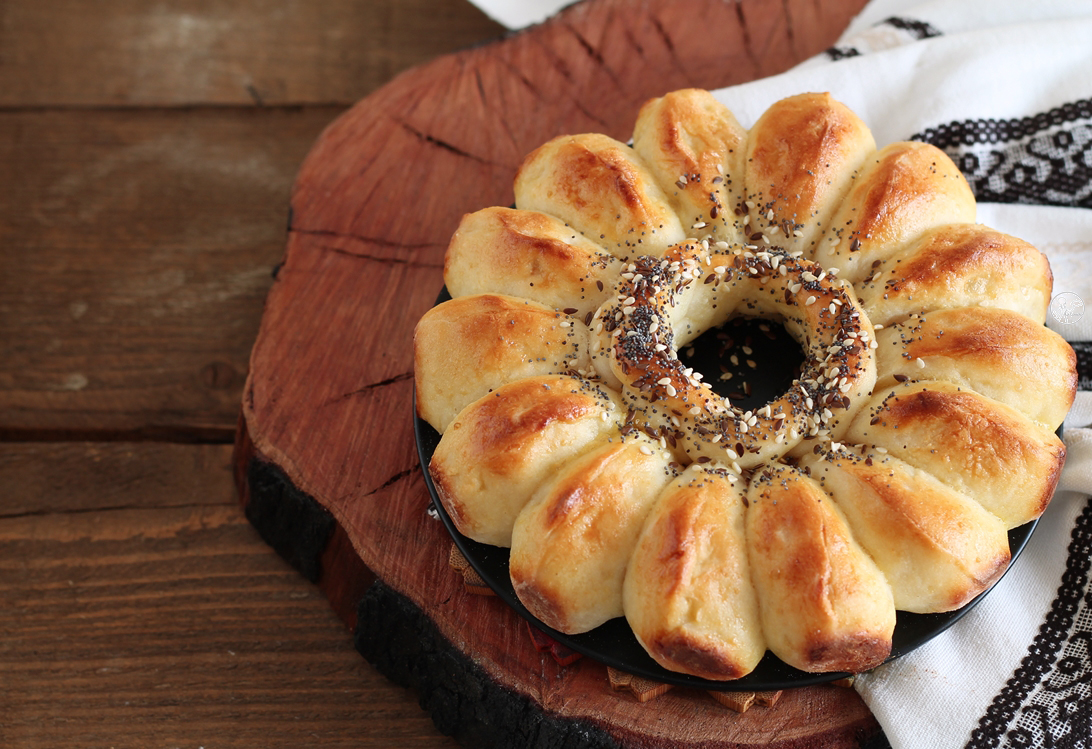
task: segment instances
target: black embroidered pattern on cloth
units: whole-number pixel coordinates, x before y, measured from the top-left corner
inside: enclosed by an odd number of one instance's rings
[[[1085,341],[1083,342],[1071,342],[1071,345],[1077,356],[1078,389],[1086,391],[1092,390],[1092,341]]]
[[[1058,593],[1046,618],[1021,665],[996,697],[972,734],[965,749],[993,749],[1005,741],[1004,746],[1079,749],[1092,749],[1092,591],[1087,587],[1092,559],[1092,502],[1087,502],[1074,527],[1068,551],[1067,565]]]
[[[876,48],[888,48],[910,41],[914,41],[942,35],[940,31],[926,22],[908,18],[890,17],[872,27],[865,35],[864,39],[875,40],[878,44],[869,43],[869,49],[863,50],[857,46],[831,47],[825,53],[829,59],[836,60],[858,56],[866,52],[875,51]],[[894,40],[888,38],[883,40],[883,36],[895,36]]]
[[[979,201],[1085,207],[1092,208],[1092,98],[1070,103],[1032,117],[1007,120],[986,119],[947,123],[915,135],[911,139],[930,143],[944,150],[964,173]]]

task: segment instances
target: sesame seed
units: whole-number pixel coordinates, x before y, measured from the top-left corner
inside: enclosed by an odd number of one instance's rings
[[[653,454],[653,450],[647,445],[642,444],[639,448],[640,452],[645,455],[650,456]]]

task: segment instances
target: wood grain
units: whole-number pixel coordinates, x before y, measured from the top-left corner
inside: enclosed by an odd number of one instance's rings
[[[327,605],[320,591],[277,557],[242,517],[231,491],[230,446],[75,444],[0,445],[0,480],[15,494],[0,523],[0,736],[6,747],[115,746],[299,747],[318,744],[336,747],[451,747],[455,743],[439,736],[411,693],[391,685],[354,652],[349,633]],[[39,494],[48,492],[52,501],[29,512]],[[32,480],[12,482],[18,464]],[[60,481],[58,466],[74,481]]]
[[[4,310],[4,356],[0,358],[0,435],[47,438],[63,432],[93,439],[97,435],[230,441],[236,424],[248,353],[275,266],[282,256],[290,187],[301,158],[338,108],[269,111],[250,109],[0,112],[0,172],[24,176],[0,185],[0,232],[4,237],[5,272],[0,275],[0,310]]]
[[[875,723],[853,691],[832,688],[796,691],[767,716],[747,713],[725,724],[720,705],[673,692],[657,701],[654,711],[604,690],[604,668],[587,660],[563,669],[532,647],[517,616],[497,599],[468,595],[446,563],[446,531],[426,513],[429,500],[414,450],[408,415],[412,412],[411,335],[416,320],[432,304],[440,287],[443,251],[459,216],[480,206],[511,203],[511,179],[524,152],[560,132],[601,131],[625,140],[639,105],[650,96],[687,84],[714,88],[776,72],[830,44],[860,3],[686,2],[646,2],[638,10],[619,0],[577,5],[544,26],[410,70],[332,123],[307,157],[294,186],[286,262],[270,292],[244,396],[244,415],[249,441],[238,460],[270,461],[296,488],[325,506],[368,569],[428,615],[441,635],[491,680],[569,720],[597,722],[618,739],[648,746],[853,745],[859,733],[875,733]],[[346,574],[335,566],[325,576]]]
[[[217,3],[206,0],[98,0],[92,4],[77,0],[6,0],[0,11],[0,107],[37,107],[229,105],[262,106],[352,104],[399,72],[436,56],[501,35],[503,29],[464,0],[401,0],[397,2],[363,2],[340,0],[316,3],[257,0]]]
[[[4,0],[0,10],[0,482],[0,745],[17,749],[58,747],[393,747],[449,749],[456,743],[438,732],[412,692],[393,684],[363,660],[324,596],[264,544],[238,509],[229,460],[249,354],[274,269],[283,256],[290,187],[306,151],[326,125],[352,103],[400,71],[438,54],[498,36],[500,29],[464,0],[337,0],[323,4],[178,0]]]

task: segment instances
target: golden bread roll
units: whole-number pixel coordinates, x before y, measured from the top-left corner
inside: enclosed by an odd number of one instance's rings
[[[747,133],[730,111],[705,90],[688,89],[669,93],[646,103],[639,112],[633,135],[633,148],[650,169],[680,217],[684,229],[693,232],[695,226],[718,239],[736,241],[742,233],[743,178]]]
[[[507,382],[538,375],[578,372],[590,369],[587,327],[580,321],[548,307],[523,299],[493,294],[483,294],[449,300],[433,308],[417,323],[414,338],[414,366],[419,416],[442,433],[459,412],[467,405]]]
[[[944,152],[929,144],[914,142],[901,142],[884,147],[869,158],[830,221],[829,227],[813,253],[813,258],[826,268],[839,268],[839,276],[853,282],[859,282],[871,273],[873,264],[888,258],[928,229],[953,223],[974,221],[976,210],[975,199],[964,176]]]
[[[1051,430],[1061,424],[1075,396],[1077,385],[1075,352],[1061,336],[1027,317],[1001,308],[983,307],[965,307],[928,312],[876,331],[877,386],[883,388],[907,381],[938,380],[972,390],[1004,403]]]
[[[450,295],[456,297],[485,293],[498,293],[529,299],[584,320],[611,294],[618,275],[620,262],[602,248],[556,218],[542,213],[493,206],[464,216],[449,245],[445,258],[444,280]]]
[[[551,628],[570,634],[588,631],[614,617],[623,616],[622,587],[628,562],[647,515],[663,487],[675,477],[672,455],[663,450],[658,442],[636,432],[624,441],[616,439],[569,462],[541,487],[518,515],[513,530],[509,568],[514,590],[528,611]]]
[[[1065,444],[1050,430],[1039,425],[1011,407],[970,390],[942,381],[909,382],[878,391],[850,426],[844,439],[852,443],[880,446],[902,460],[929,473],[949,487],[972,498],[1003,521],[1006,528],[1014,528],[1042,515],[1053,493],[1065,458]]]
[[[688,88],[651,99],[640,109],[631,147],[602,134],[565,135],[529,153],[514,179],[515,208],[487,208],[465,216],[448,248],[444,277],[454,298],[424,315],[414,336],[417,413],[443,434],[430,466],[438,497],[464,534],[511,550],[509,570],[516,593],[534,617],[559,631],[578,634],[624,613],[638,641],[664,668],[709,679],[738,679],[760,664],[764,648],[799,670],[861,672],[888,658],[897,608],[921,613],[950,611],[987,589],[1010,563],[1007,531],[1041,515],[1055,488],[1066,451],[1054,431],[1074,399],[1077,357],[1061,337],[1043,327],[1053,279],[1047,258],[1029,243],[976,223],[975,199],[950,157],[928,144],[907,141],[877,148],[866,123],[827,93],[805,93],[774,102],[747,131],[711,93]],[[741,316],[770,322],[756,329],[795,340],[777,371],[764,371],[774,345],[735,325]],[[698,371],[719,357],[720,372]]]
[[[954,224],[929,230],[911,245],[887,259],[878,261],[870,277],[857,285],[858,296],[873,324],[888,324],[906,319],[909,315],[939,309],[974,306],[998,307],[1015,311],[1041,323],[1045,320],[1052,284],[1052,276],[1047,259],[1035,247],[1024,241],[980,225]]]
[[[786,663],[804,671],[863,671],[878,665],[889,655],[895,620],[895,608],[890,587],[874,561],[857,545],[840,511],[815,481],[785,464],[769,464],[752,478],[748,492],[747,533],[753,582],[758,597],[763,629],[769,649]]]
[[[559,375],[524,378],[507,384],[465,407],[448,427],[435,450],[429,465],[439,499],[461,533],[481,543],[509,547],[515,518],[534,492],[558,467],[618,433],[619,422],[624,416],[618,396],[583,379]]]
[[[818,242],[843,197],[847,193],[858,170],[876,146],[869,128],[850,110],[824,92],[789,97],[773,104],[763,113],[751,129],[748,141],[745,181],[745,207],[748,212],[748,239],[760,248],[771,245],[782,246],[790,252],[800,250],[811,259]]]
[[[631,556],[622,587],[625,616],[641,644],[657,662],[669,669],[715,680],[735,679],[751,672],[766,651],[755,592],[752,586],[745,534],[745,484],[729,472],[693,464],[663,491],[649,516]]]
[[[552,214],[619,258],[629,258],[644,254],[661,254],[668,247],[686,238],[686,232],[664,193],[647,167],[629,147],[604,135],[584,134],[555,138],[532,152],[521,165],[514,182],[516,208]]]
[[[801,464],[832,498],[844,514],[855,538],[881,569],[891,589],[896,609],[914,612],[936,612],[957,609],[992,584],[1004,571],[1009,560],[1007,532],[1001,521],[976,502],[960,494],[931,475],[891,456],[860,447],[835,449],[801,458]]]

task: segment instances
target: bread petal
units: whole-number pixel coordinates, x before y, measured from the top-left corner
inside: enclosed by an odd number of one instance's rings
[[[517,208],[544,212],[555,216],[593,240],[599,242],[613,255],[624,259],[644,254],[661,254],[668,247],[686,238],[686,232],[668,199],[647,167],[628,146],[600,133],[556,137],[528,155],[516,176],[514,189]]]
[[[957,609],[995,582],[1009,563],[1009,547],[1003,523],[979,504],[957,492],[930,475],[898,459],[861,448],[853,451],[842,449],[805,457],[801,462],[822,485],[844,513],[856,539],[875,561],[891,586],[895,608],[924,614]]]
[[[622,587],[627,564],[648,513],[662,488],[675,477],[671,455],[660,449],[658,443],[637,432],[623,442],[615,440],[569,463],[541,488],[518,515],[513,530],[509,570],[515,592],[527,609],[546,625],[565,633],[582,633],[623,614]]]
[[[736,679],[752,671],[765,652],[756,594],[752,586],[745,534],[745,483],[731,473],[694,464],[664,490],[647,520],[628,566],[624,582],[624,614],[640,643],[657,662],[669,669],[715,680]]]
[[[464,408],[445,431],[428,465],[439,499],[461,533],[479,542],[505,547],[510,546],[514,520],[535,490],[559,467],[617,434],[622,412],[617,395],[586,380],[556,375],[521,379],[504,385]]]
[[[430,309],[417,324],[414,337],[414,368],[418,415],[442,433],[464,407],[505,383],[536,375],[575,373],[590,370],[587,328],[582,321],[535,302],[498,294],[481,294],[449,300]]]
[[[583,320],[606,299],[617,279],[621,262],[596,244],[555,217],[537,212],[491,207],[464,216],[449,245],[445,258],[444,280],[451,297],[457,297],[490,292],[525,298],[565,312]]]
[[[770,650],[789,665],[810,672],[835,671],[861,672],[879,664],[889,655],[896,614],[890,588],[874,561],[857,545],[840,511],[816,482],[791,467],[774,464],[753,477],[748,491],[747,534],[753,581],[758,595],[764,632]]]

